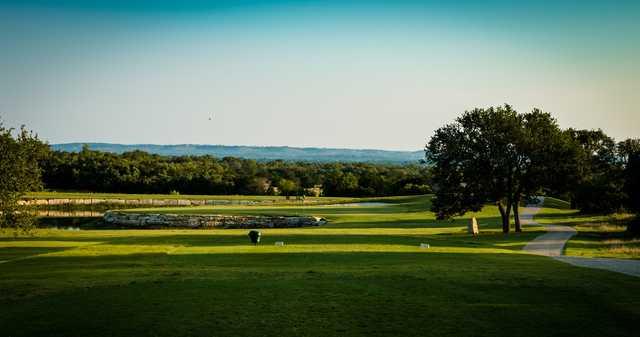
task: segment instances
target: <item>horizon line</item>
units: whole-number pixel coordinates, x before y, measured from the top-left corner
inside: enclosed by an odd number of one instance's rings
[[[420,152],[424,152],[424,149],[411,150],[401,149],[403,150],[395,149],[358,148],[340,147],[303,146],[277,145],[239,145],[217,144],[189,143],[166,143],[162,144],[158,143],[123,143],[101,142],[64,142],[60,143],[49,143],[48,146],[63,145],[81,145],[88,144],[86,145],[95,144],[113,145],[128,146],[207,146],[230,147],[259,148],[278,148],[301,149],[339,150],[366,151],[404,152],[411,153]]]

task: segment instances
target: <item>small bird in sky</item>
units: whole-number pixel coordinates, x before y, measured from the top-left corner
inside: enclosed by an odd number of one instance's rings
[[[209,117],[209,121],[211,121],[213,117],[213,115],[210,115]]]

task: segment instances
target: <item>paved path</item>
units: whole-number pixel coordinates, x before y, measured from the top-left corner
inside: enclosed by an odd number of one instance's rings
[[[523,249],[528,252],[533,254],[552,257],[557,260],[577,266],[584,267],[607,270],[622,273],[633,276],[640,277],[640,261],[636,260],[605,258],[588,258],[564,256],[563,252],[565,244],[572,236],[576,234],[576,230],[570,226],[556,225],[543,225],[548,232],[540,236],[528,243]],[[533,220],[534,215],[539,212],[544,199],[540,197],[537,203],[528,205],[522,209],[521,220],[523,224],[534,225],[540,225]]]
[[[524,250],[536,255],[553,256],[561,256],[566,243],[577,231],[573,228],[568,226],[552,225],[544,226],[548,233],[540,236],[528,243],[523,249]],[[538,213],[545,198],[539,197],[537,203],[527,205],[522,211],[521,219],[523,224],[536,225],[540,225],[533,220],[534,215]]]
[[[566,256],[558,256],[553,259],[581,267],[584,267],[607,270],[621,273],[638,277],[640,277],[640,261],[637,260],[606,258],[589,258]]]

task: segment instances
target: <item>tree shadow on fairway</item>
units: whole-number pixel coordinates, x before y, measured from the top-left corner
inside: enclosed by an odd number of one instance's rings
[[[413,219],[381,219],[374,217],[366,220],[350,221],[346,218],[342,218],[334,222],[330,222],[323,228],[406,228],[410,229],[427,228],[466,227],[470,221],[470,217],[460,217],[449,220],[438,220],[425,216]],[[483,217],[478,219],[481,231],[484,229],[494,229],[501,228],[501,217]]]
[[[35,256],[43,254],[58,252],[62,251],[69,248],[55,247],[0,247],[0,264]]]
[[[268,254],[201,254],[169,255],[160,253],[104,256],[44,256],[0,267],[3,275],[0,298],[6,305],[0,313],[0,336],[80,335],[103,336],[125,335],[146,336],[212,335],[299,336],[303,330],[309,335],[424,336],[426,325],[434,335],[519,336],[611,335],[634,336],[637,303],[640,303],[640,285],[634,277],[576,267],[543,257],[521,254],[494,254],[395,252],[344,252],[283,253],[273,252]],[[356,241],[373,240],[372,236],[356,237]],[[247,327],[257,325],[258,329],[247,331]]]

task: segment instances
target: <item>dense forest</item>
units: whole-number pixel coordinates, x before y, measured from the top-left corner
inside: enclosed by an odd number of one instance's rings
[[[293,195],[316,195],[321,191],[324,196],[385,196],[430,193],[428,166],[420,164],[404,165],[362,163],[327,163],[293,162],[278,160],[266,162],[230,157],[220,159],[210,156],[163,156],[140,151],[135,151],[118,154],[94,151],[85,146],[80,152],[53,151],[40,163],[44,188],[54,190],[74,190],[100,192],[141,193],[221,194],[239,194],[262,195],[272,194]]]

